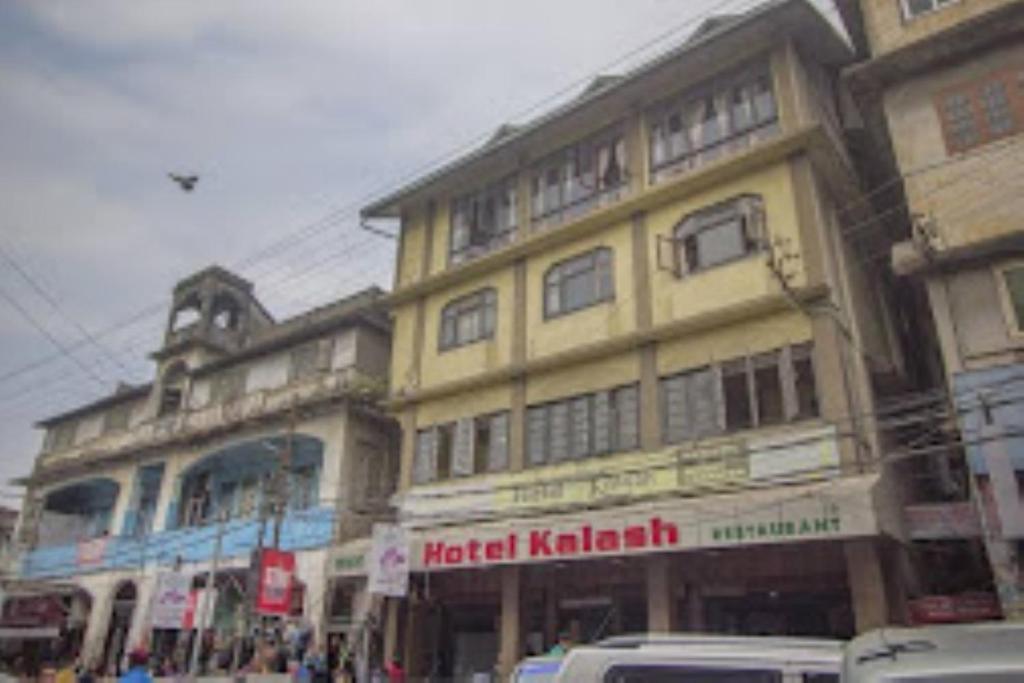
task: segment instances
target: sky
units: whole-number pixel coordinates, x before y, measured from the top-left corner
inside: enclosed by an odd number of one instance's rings
[[[680,43],[709,14],[741,12],[757,4],[756,0],[490,0],[332,0],[147,0],[14,0],[0,4],[0,492],[0,505],[18,505],[18,490],[6,482],[29,472],[42,438],[32,423],[112,392],[118,382],[149,382],[155,369],[147,354],[159,347],[173,283],[210,264],[220,264],[253,281],[259,297],[279,319],[374,284],[390,287],[394,243],[359,229],[357,209],[452,155],[470,150],[505,122],[521,122],[575,95],[597,74],[619,72]],[[168,172],[200,174],[195,191],[186,194],[167,177]],[[837,21],[830,0],[815,0],[831,21]]]

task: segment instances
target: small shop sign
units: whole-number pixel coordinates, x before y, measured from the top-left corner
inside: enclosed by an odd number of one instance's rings
[[[368,571],[368,588],[370,593],[392,597],[404,597],[408,590],[408,577],[410,566],[410,555],[408,538],[406,530],[400,526],[392,524],[374,524]]]
[[[291,612],[292,602],[292,595],[295,573],[295,557],[294,553],[271,549],[264,549],[260,555],[258,591],[256,598],[256,610],[258,614],[267,615],[286,616]]]
[[[153,598],[151,612],[151,627],[157,629],[179,629],[183,626],[190,599],[191,579],[188,575],[181,572],[164,572],[158,578],[157,585]]]

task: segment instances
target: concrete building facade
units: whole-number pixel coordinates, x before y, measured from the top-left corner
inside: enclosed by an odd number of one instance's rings
[[[46,430],[43,449],[25,483],[28,492],[18,534],[22,551],[8,603],[61,602],[67,615],[58,628],[60,649],[79,653],[85,661],[113,671],[128,648],[145,643],[164,654],[183,653],[190,630],[155,631],[150,627],[151,600],[159,574],[175,569],[194,576],[193,589],[204,586],[217,544],[222,548],[208,625],[220,647],[248,636],[256,621],[245,609],[252,600],[249,570],[253,550],[260,545],[295,552],[298,588],[292,593],[292,611],[322,636],[332,623],[331,614],[351,615],[352,605],[331,605],[327,577],[328,548],[336,541],[367,533],[372,521],[385,512],[397,473],[397,425],[375,406],[386,384],[390,328],[379,290],[370,289],[286,320],[275,321],[254,296],[252,283],[214,266],[176,285],[162,348],[151,354],[157,365],[154,382],[143,386],[124,386],[110,396],[39,423]]]
[[[1019,619],[1024,612],[1020,550],[1024,534],[1024,507],[1020,484],[1024,479],[1024,447],[1019,428],[1024,422],[1021,393],[1024,383],[1024,263],[1024,191],[1020,171],[1024,136],[1024,3],[994,0],[930,1],[843,0],[837,3],[862,60],[847,71],[846,80],[866,110],[878,110],[878,136],[891,144],[895,174],[903,191],[910,231],[891,251],[892,266],[908,286],[922,288],[934,331],[921,331],[921,348],[927,348],[934,333],[950,400],[959,414],[959,433],[970,474],[971,497],[977,510],[977,533],[984,541],[1004,616]]]
[[[401,222],[394,290],[387,298],[394,322],[389,406],[403,426],[397,514],[410,535],[413,573],[407,598],[387,600],[385,654],[400,657],[410,675],[464,678],[483,672],[507,673],[525,653],[547,650],[562,631],[581,642],[620,632],[675,630],[844,636],[902,619],[913,573],[902,551],[902,488],[888,468],[875,414],[874,384],[880,376],[899,383],[904,356],[874,264],[854,251],[841,228],[842,219],[868,212],[845,138],[838,74],[854,57],[826,20],[803,0],[785,0],[737,16],[709,19],[682,46],[624,76],[599,78],[578,97],[523,127],[503,125],[485,146],[363,209],[363,219]]]

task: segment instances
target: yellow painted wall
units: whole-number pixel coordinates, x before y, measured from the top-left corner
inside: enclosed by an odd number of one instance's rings
[[[671,236],[674,226],[688,214],[741,194],[758,194],[763,197],[766,214],[766,227],[770,236],[791,238],[794,251],[799,249],[797,218],[790,174],[784,162],[719,185],[713,189],[664,206],[650,213],[647,220],[649,235],[650,282],[653,301],[653,322],[655,326],[669,322],[689,318],[778,292],[779,286],[766,266],[764,254],[756,253],[744,259],[679,278],[669,271],[658,268],[657,235]],[[797,261],[791,266],[797,276],[792,283],[795,288],[807,284],[802,262]]]
[[[533,375],[528,378],[526,392],[526,404],[536,404],[574,395],[591,392],[637,382],[639,378],[639,358],[636,352],[631,351],[613,356],[551,371],[543,374]]]
[[[426,302],[426,322],[422,360],[421,387],[425,388],[472,376],[508,365],[511,357],[513,298],[513,267],[507,267],[484,278],[479,278],[430,296]],[[486,287],[494,287],[498,293],[497,322],[494,338],[442,351],[438,350],[442,311],[445,305],[462,296]]]
[[[813,338],[810,320],[804,314],[794,311],[788,311],[752,320],[744,320],[732,325],[697,334],[662,342],[658,346],[657,361],[658,375],[665,375],[705,365],[715,361],[720,361],[779,348],[788,344],[802,343]]]
[[[403,389],[407,391],[415,386],[418,380],[414,373],[415,353],[414,344],[416,317],[416,303],[407,303],[392,310],[394,324],[393,329],[390,380],[390,389],[393,394],[399,392]]]
[[[951,248],[1020,230],[1021,217],[1024,213],[1024,193],[1019,182],[1021,162],[1024,157],[1024,136],[1005,138],[963,152],[956,163],[947,163],[950,157],[947,152],[935,99],[937,93],[966,84],[1013,65],[1024,71],[1024,46],[1019,45],[974,59],[970,64],[943,70],[905,82],[886,91],[884,102],[898,164],[904,173],[915,171],[905,184],[912,211],[931,218],[940,237],[938,248]]]
[[[527,300],[527,359],[532,360],[582,345],[622,335],[635,329],[635,307],[633,297],[631,223],[623,222],[590,236],[531,257],[527,264],[526,290]],[[614,300],[545,320],[544,313],[543,285],[545,274],[553,264],[602,246],[611,248],[613,253],[614,283]]]
[[[423,245],[426,233],[425,218],[425,213],[420,207],[415,210],[410,211],[403,223],[402,234],[402,245],[398,267],[398,286],[402,287],[414,283],[422,278],[422,267]]]
[[[471,396],[460,394],[424,402],[418,406],[417,419],[417,427],[422,428],[433,425],[453,421],[462,417],[476,416],[510,409],[512,392],[511,385],[506,383],[473,390]]]
[[[980,15],[1002,6],[1014,4],[1020,0],[962,0],[947,5],[939,10],[906,20],[899,0],[860,0],[865,28],[873,55],[877,56],[900,48],[976,16]]]
[[[438,198],[436,205],[432,250],[432,257],[431,274],[444,272],[448,267],[448,253],[450,233],[450,217],[451,201],[448,196]]]

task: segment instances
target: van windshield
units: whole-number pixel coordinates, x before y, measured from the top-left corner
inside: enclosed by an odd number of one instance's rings
[[[560,668],[562,662],[561,658],[545,661],[526,662],[520,665],[515,676],[514,683],[549,683],[554,680]]]
[[[622,665],[611,668],[605,676],[604,683],[781,683],[782,677],[781,672],[776,670],[743,670],[707,667],[700,667],[669,665]]]

